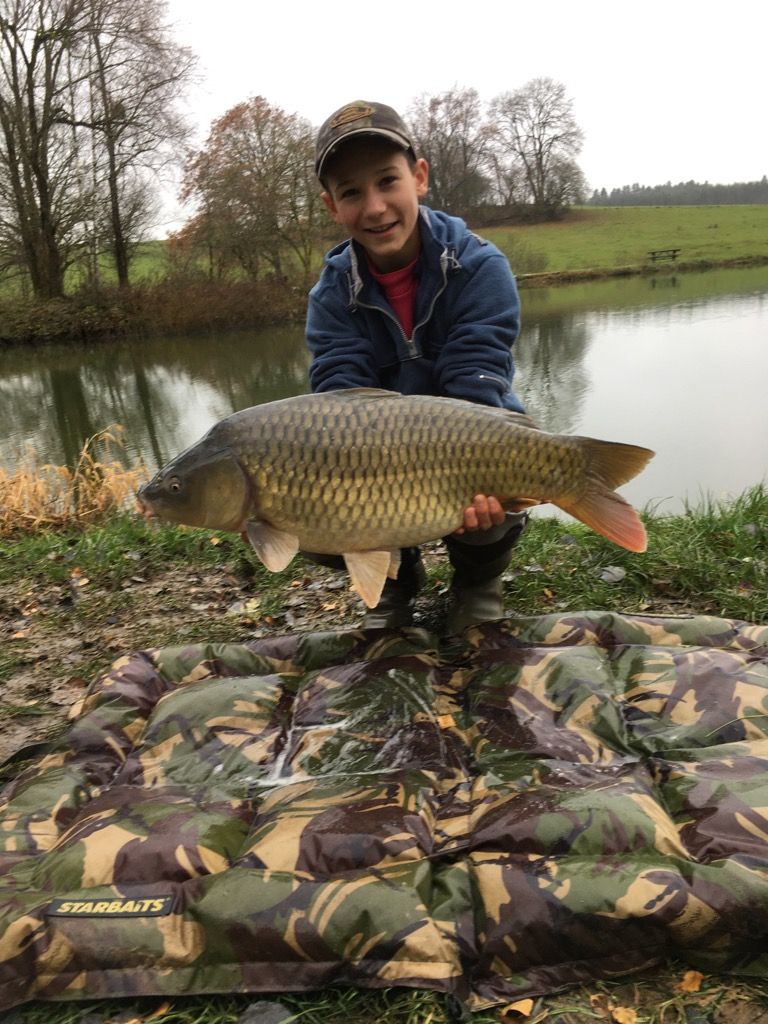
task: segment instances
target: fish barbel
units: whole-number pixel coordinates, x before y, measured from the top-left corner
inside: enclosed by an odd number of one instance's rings
[[[613,490],[639,473],[655,453],[637,446],[540,431],[525,415],[451,398],[403,395],[375,389],[361,388],[292,397],[239,411],[217,422],[205,436],[166,465],[137,492],[141,513],[192,526],[245,532],[262,563],[272,572],[284,569],[298,550],[343,555],[355,589],[370,608],[377,604],[386,576],[396,576],[400,548],[443,537],[461,527],[464,510],[478,493],[497,496],[506,508],[518,510],[547,500],[632,552],[646,550],[646,532],[635,510]]]

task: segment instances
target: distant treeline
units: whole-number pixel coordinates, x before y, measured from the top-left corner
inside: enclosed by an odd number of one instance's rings
[[[644,186],[637,183],[608,191],[604,188],[594,192],[587,205],[598,206],[676,205],[711,205],[768,203],[768,177],[764,175],[760,181],[723,184],[700,183],[691,181],[674,184],[670,182],[654,186]]]

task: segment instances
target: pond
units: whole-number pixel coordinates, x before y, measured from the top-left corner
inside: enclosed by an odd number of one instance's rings
[[[516,347],[516,388],[531,415],[546,429],[636,443],[658,452],[644,473],[621,489],[633,504],[671,513],[707,498],[724,499],[766,479],[768,463],[768,267],[683,274],[670,273],[545,289],[522,288],[524,326]],[[246,406],[306,392],[308,359],[300,325],[266,330],[33,350],[9,349],[0,352],[0,464],[9,471],[25,462],[72,464],[87,438],[115,424],[121,425],[126,463],[142,457],[151,471],[196,439],[216,420]]]

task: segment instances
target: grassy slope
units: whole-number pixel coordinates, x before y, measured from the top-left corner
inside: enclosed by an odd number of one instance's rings
[[[768,205],[752,205],[577,208],[558,223],[480,228],[480,234],[497,244],[516,265],[515,256],[521,246],[545,257],[547,274],[592,269],[613,270],[619,267],[648,267],[647,251],[658,248],[680,247],[680,262],[718,262],[736,260],[768,260]],[[137,247],[132,266],[133,284],[149,283],[164,276],[168,268],[167,254],[162,240],[150,240]],[[114,284],[114,278],[108,258],[102,259],[102,284]],[[17,294],[14,285],[0,283],[0,296]],[[68,279],[75,287],[77,276],[73,270]]]
[[[515,249],[521,244],[547,257],[547,273],[586,269],[612,269],[618,267],[647,265],[647,251],[658,248],[678,247],[682,249],[680,260],[684,262],[768,259],[768,209],[767,205],[576,208],[565,220],[555,223],[479,229],[482,235],[495,243],[514,260]],[[163,242],[151,240],[138,248],[134,264],[135,281],[140,282],[161,276],[167,265]]]
[[[646,254],[651,249],[678,247],[682,250],[679,259],[681,263],[708,261],[714,263],[732,260],[768,259],[768,205],[745,205],[741,206],[696,206],[585,208],[574,210],[566,220],[557,223],[483,229],[482,234],[501,248],[513,262],[515,245],[521,242],[547,256],[547,272],[562,272],[572,270],[599,269],[650,265]],[[657,267],[669,266],[661,262]]]

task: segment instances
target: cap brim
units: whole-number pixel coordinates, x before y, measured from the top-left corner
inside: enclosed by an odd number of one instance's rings
[[[366,135],[386,138],[394,143],[404,150],[414,152],[412,143],[407,139],[398,133],[389,129],[365,127],[347,132],[339,138],[329,143],[316,161],[315,167],[316,177],[321,178],[326,162],[335,150],[353,138]]]

